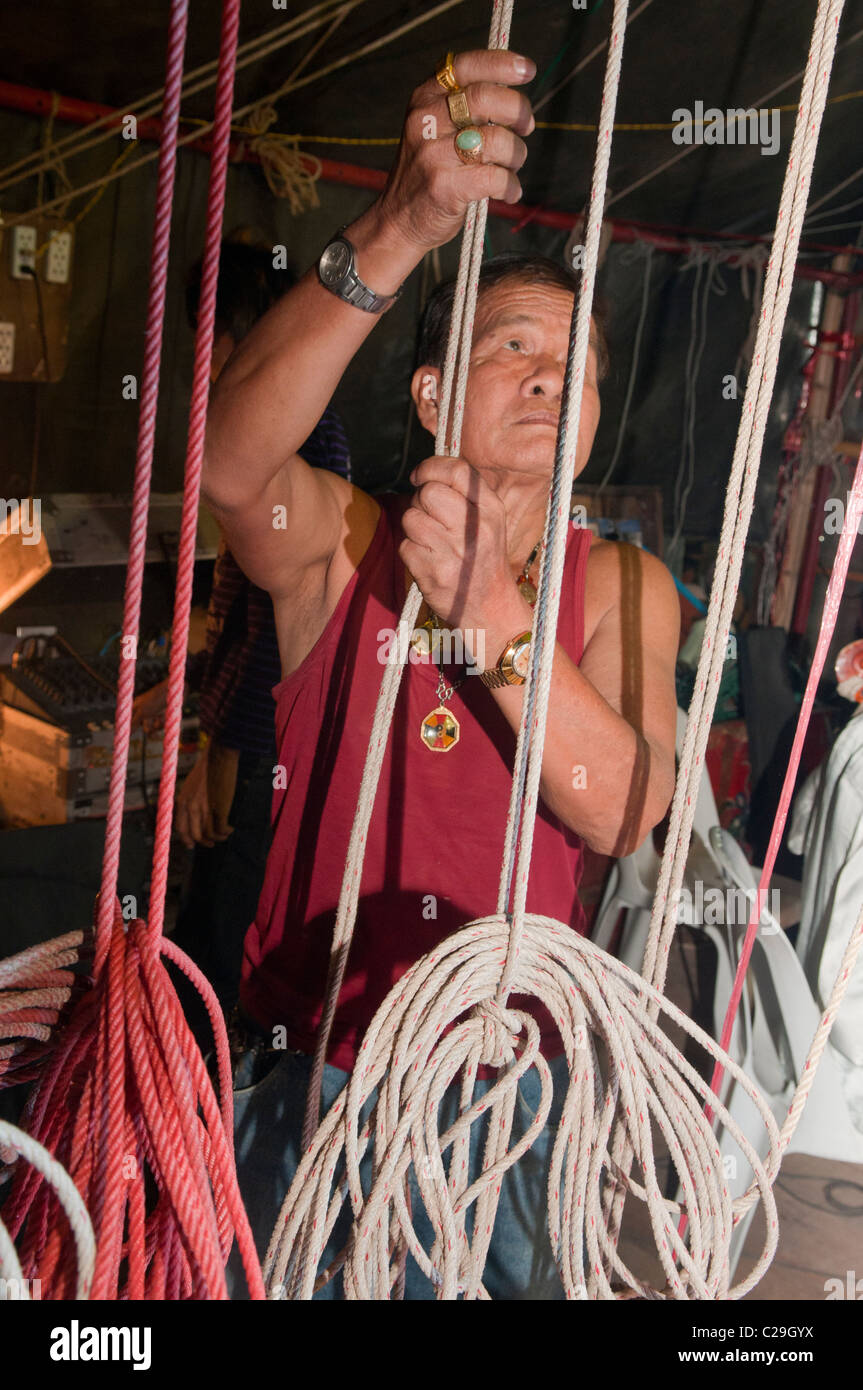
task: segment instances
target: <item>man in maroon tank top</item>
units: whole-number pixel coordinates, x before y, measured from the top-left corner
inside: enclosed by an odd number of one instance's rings
[[[272,595],[284,678],[274,690],[279,763],[274,770],[273,843],[258,911],[247,936],[240,1002],[251,1025],[281,1049],[279,1064],[236,1098],[240,1181],[262,1251],[296,1164],[308,1062],[321,1012],[336,907],[377,695],[406,593],[413,579],[424,594],[417,637],[400,691],[368,837],[354,941],[329,1048],[323,1099],[328,1106],[345,1082],[366,1027],[395,980],[445,935],[495,909],[509,790],[529,652],[541,541],[558,424],[576,276],[544,258],[508,258],[488,264],[481,279],[459,458],[428,458],[414,470],[412,495],[373,497],[336,475],[309,467],[295,450],[323,412],[353,355],[426,253],[458,234],[469,202],[486,196],[516,203],[534,116],[519,86],[533,78],[534,64],[510,52],[481,51],[456,56],[453,69],[478,134],[458,147],[446,93],[434,76],[415,89],[388,186],[369,210],[330,241],[317,265],[260,321],[225,366],[210,407],[203,490],[246,574]],[[583,846],[618,856],[632,851],[665,813],[673,789],[678,602],[669,572],[652,556],[569,531],[527,908],[585,930],[578,892]],[[544,1227],[544,1173],[565,1073],[556,1061],[556,1105],[544,1135],[506,1177],[484,1280],[493,1297],[552,1298],[558,1288]],[[437,292],[426,315],[412,393],[422,425],[434,436],[453,291]],[[576,472],[588,461],[597,425],[605,343],[594,322],[581,411]],[[562,1052],[552,1021],[535,1007],[549,1059]],[[537,1105],[530,1073],[522,1083],[521,1127]],[[408,1271],[408,1297],[434,1296],[415,1268]]]

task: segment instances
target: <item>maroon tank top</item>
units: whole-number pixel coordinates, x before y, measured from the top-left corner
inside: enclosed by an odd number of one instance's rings
[[[328,961],[348,844],[386,655],[385,634],[396,629],[405,598],[405,570],[398,554],[401,515],[411,495],[384,494],[375,535],[318,640],[297,669],[273,689],[282,786],[273,791],[273,840],[255,920],[246,935],[241,990],[241,1006],[263,1027],[285,1026],[288,1046],[311,1053],[322,1009]],[[418,734],[422,720],[437,706],[438,668],[431,662],[406,663],[369,828],[355,930],[327,1061],[350,1071],[365,1030],[396,979],[443,938],[496,909],[516,738],[490,692],[474,674],[467,677],[448,703],[460,723],[460,739],[447,753],[428,750]],[[577,894],[582,870],[582,841],[540,802],[536,821],[526,907],[586,932],[585,915]],[[569,528],[557,637],[575,664],[583,653],[585,576],[592,535],[585,528]],[[563,1051],[549,1016],[537,1006],[547,1056]]]

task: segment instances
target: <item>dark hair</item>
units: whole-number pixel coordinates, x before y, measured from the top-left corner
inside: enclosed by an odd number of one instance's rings
[[[550,286],[577,295],[580,287],[580,276],[563,263],[544,256],[507,253],[490,259],[482,264],[479,279],[479,299],[488,290],[507,280]],[[427,301],[420,326],[416,365],[443,366],[456,285],[455,278],[438,286]],[[605,330],[607,315],[605,303],[594,295],[593,315],[598,337],[598,377],[601,381],[607,373],[609,361]]]
[[[296,276],[290,269],[275,269],[273,249],[224,239],[221,246],[220,264],[216,298],[216,332],[228,332],[235,343],[239,343],[273,304],[296,283]],[[186,290],[186,309],[192,329],[196,327],[201,288],[203,261],[199,259],[189,272]]]

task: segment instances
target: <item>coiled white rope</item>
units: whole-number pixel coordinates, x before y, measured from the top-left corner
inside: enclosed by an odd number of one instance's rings
[[[53,1188],[68,1219],[76,1248],[77,1262],[76,1300],[88,1299],[95,1266],[96,1243],[90,1218],[80,1193],[66,1171],[45,1148],[24,1132],[8,1122],[0,1120],[0,1147],[14,1151],[39,1171]],[[21,1297],[29,1297],[19,1261],[9,1233],[0,1220],[0,1272],[7,1281],[13,1279],[17,1281]]]
[[[538,1050],[539,1030],[531,1015],[494,1004],[509,937],[507,919],[495,915],[472,923],[413,966],[391,991],[365,1036],[351,1080],[321,1125],[291,1185],[264,1268],[272,1295],[310,1299],[320,1262],[342,1205],[342,1161],[355,1217],[343,1278],[348,1298],[388,1298],[394,1277],[394,1231],[444,1298],[487,1296],[480,1281],[490,1236],[487,1210],[505,1171],[528,1149],[545,1124],[552,1098],[548,1067]],[[714,1134],[703,1110],[711,1089],[644,1012],[647,999],[712,1055],[716,1045],[685,1014],[644,983],[636,973],[554,919],[528,913],[523,926],[513,988],[543,1001],[561,1031],[571,1077],[549,1171],[549,1237],[567,1297],[614,1298],[608,1273],[644,1297],[709,1298],[736,1296],[728,1287],[728,1249],[734,1212]],[[645,1182],[627,1188],[647,1206],[668,1289],[655,1289],[626,1266],[595,1216],[599,1177],[609,1161],[607,1147],[616,1105],[622,1112]],[[776,1215],[767,1167],[721,1105],[714,1106],[753,1169],[767,1220],[767,1234],[757,1270],[766,1269],[776,1246]],[[664,1138],[685,1193],[689,1230],[688,1248],[675,1231],[681,1207],[661,1195],[654,1164],[654,1124]],[[520,1141],[506,1150],[518,1080],[531,1065],[539,1071],[543,1093],[536,1115]],[[421,1247],[405,1198],[405,1179],[410,1164],[437,1237],[429,1253]],[[469,1186],[465,1161],[471,1126],[491,1112],[483,1175]],[[443,1135],[438,1132],[438,1109],[443,1093],[462,1070],[462,1115]],[[757,1088],[729,1058],[729,1069],[761,1115],[775,1153],[778,1129]],[[478,1065],[507,1066],[493,1092],[470,1101]],[[364,1197],[358,1169],[373,1126],[376,1164],[372,1190]],[[377,1087],[378,1098],[371,1121],[362,1122],[363,1107]],[[596,1041],[605,1048],[607,1079],[603,1080]],[[469,1240],[465,1222],[474,1203],[473,1236]],[[520,1035],[526,1046],[516,1054],[513,1038]],[[449,1176],[443,1161],[450,1148]]]
[[[690,717],[646,965],[653,978],[644,980],[557,921],[524,911],[542,756],[597,255],[627,3],[615,0],[586,239],[585,273],[575,313],[540,577],[536,631],[517,746],[497,913],[471,923],[421,960],[399,981],[371,1022],[350,1081],[315,1133],[323,1062],[356,914],[364,846],[402,665],[386,667],[347,858],[336,924],[329,984],[307,1112],[305,1152],[275,1227],[263,1269],[271,1297],[306,1298],[343,1263],[347,1298],[387,1298],[399,1290],[408,1251],[443,1298],[488,1296],[481,1282],[502,1176],[536,1138],[551,1109],[551,1078],[531,1015],[506,1008],[510,991],[531,995],[548,1006],[561,1034],[570,1076],[549,1172],[548,1228],[552,1249],[567,1297],[614,1298],[613,1278],[645,1298],[739,1298],[760,1278],[776,1251],[777,1221],[771,1186],[779,1163],[780,1139],[771,1112],[741,1068],[660,994],[668,948],[660,929],[673,925],[668,884],[680,884],[691,829],[694,796],[718,682],[711,661],[724,648],[746,532],[735,525],[752,493],[841,3],[823,0],[819,7],[765,295],[765,307],[738,440],[697,691],[707,715]],[[454,312],[437,448],[441,453],[449,389],[456,382],[451,448],[456,451],[481,248],[481,213],[467,218],[455,306],[465,291],[464,313]],[[697,1072],[655,1023],[660,1011],[696,1040],[747,1093],[765,1125],[768,1153],[763,1161]],[[666,1283],[655,1288],[628,1269],[617,1252],[622,1199],[629,1192],[646,1203]],[[730,1289],[728,1253],[733,1221],[759,1198],[765,1207],[764,1251],[747,1278]],[[755,1179],[745,1196],[731,1202],[706,1102],[751,1166]],[[519,1141],[508,1148],[519,1077],[532,1065],[540,1076],[541,1100],[533,1122]],[[684,1192],[681,1206],[661,1196],[655,1172],[653,1126],[664,1140]],[[354,1217],[343,1255],[319,1278],[318,1268],[348,1191]],[[430,1251],[421,1246],[405,1194],[410,1167],[436,1234]],[[481,1176],[469,1185],[466,1160],[471,1126],[486,1113],[488,1130]],[[439,1101],[461,1072],[460,1118],[442,1135],[438,1133]],[[403,652],[422,598],[414,585],[399,620]],[[474,1103],[474,1083],[480,1063],[502,1068],[491,1090]],[[490,46],[502,46],[502,19],[508,29],[510,5],[496,0]],[[364,1193],[359,1163],[371,1143],[374,1163],[370,1191]],[[640,1165],[643,1186],[628,1177],[633,1158]],[[845,978],[861,941],[851,938]],[[475,1203],[470,1237],[465,1217]],[[603,1076],[597,1040],[607,1056]],[[368,1119],[363,1107],[378,1092]],[[442,1159],[452,1147],[448,1175]]]

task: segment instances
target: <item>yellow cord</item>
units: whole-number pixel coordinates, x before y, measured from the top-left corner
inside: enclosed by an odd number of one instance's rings
[[[398,146],[401,137],[352,137],[291,134],[269,131],[266,139],[303,144],[326,144],[342,146]],[[674,130],[681,122],[653,122],[649,123],[615,123],[613,131],[626,132]],[[595,133],[598,127],[595,123],[536,122],[537,129],[582,133]],[[107,185],[103,185],[93,195],[86,205],[72,220],[72,225],[77,225],[101,199]],[[827,99],[827,106],[863,97],[863,89],[836,95]],[[130,155],[137,142],[131,141],[110,167],[110,174]],[[261,133],[247,125],[236,125],[231,127],[235,134],[254,136]],[[190,117],[182,117],[183,124],[209,126],[212,122]],[[798,110],[796,102],[774,108],[786,113]],[[48,242],[37,248],[35,257],[39,258],[46,252]],[[705,124],[703,120],[692,124]],[[75,196],[72,190],[70,198]]]
[[[331,144],[347,146],[394,146],[399,144],[400,137],[370,138],[292,134],[269,132],[269,137],[303,143]],[[613,130],[617,132],[658,131],[676,129],[682,122],[652,122],[630,123],[620,122],[614,124]],[[537,129],[577,132],[596,132],[598,128],[595,123],[563,122],[546,122],[540,121],[535,124]],[[828,98],[827,105],[863,97],[863,89]],[[775,108],[782,112],[795,112],[798,108],[798,103],[788,103]],[[233,126],[233,130],[239,134],[255,134],[251,128],[244,126]],[[191,124],[206,124],[206,122],[189,120]],[[704,125],[703,120],[692,125]]]

